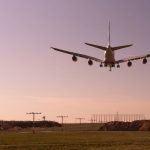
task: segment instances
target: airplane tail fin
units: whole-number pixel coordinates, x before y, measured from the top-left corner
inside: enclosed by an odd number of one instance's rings
[[[110,20],[109,22],[109,29],[108,42],[108,46],[110,46]]]
[[[107,47],[102,46],[88,43],[85,43],[86,45],[94,47],[102,50],[105,51],[107,50]],[[109,29],[108,42],[108,48],[110,45],[110,20],[109,22]]]
[[[92,44],[88,43],[85,43],[86,45],[94,47],[102,50],[106,51],[108,48],[109,47],[111,47],[112,50],[114,51],[117,50],[128,47],[132,46],[132,44],[128,45],[119,46],[115,47],[112,47],[110,45],[111,44],[110,39],[110,20],[109,22],[109,28],[108,37],[108,47]]]

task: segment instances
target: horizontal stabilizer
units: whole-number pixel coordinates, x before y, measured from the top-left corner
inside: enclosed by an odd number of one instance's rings
[[[132,44],[128,45],[120,46],[115,47],[111,47],[111,48],[113,51],[117,50],[128,47],[132,46]]]
[[[108,49],[105,47],[101,46],[88,43],[84,43],[87,45],[100,49],[106,51]]]

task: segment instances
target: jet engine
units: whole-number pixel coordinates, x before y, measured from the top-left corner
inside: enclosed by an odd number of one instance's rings
[[[100,67],[103,67],[103,64],[101,62]]]
[[[117,64],[117,68],[120,68],[120,66],[121,65]]]
[[[146,64],[147,63],[147,59],[145,57],[142,62],[144,63],[142,64]]]
[[[78,60],[76,56],[74,55],[73,54],[72,59],[75,63],[77,60]]]
[[[88,65],[91,65],[89,66],[93,65],[93,62],[90,58],[88,61]]]
[[[132,66],[132,62],[130,60],[127,64],[128,67],[131,67]]]

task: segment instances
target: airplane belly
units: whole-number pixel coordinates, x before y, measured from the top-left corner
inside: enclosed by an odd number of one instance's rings
[[[108,63],[114,63],[115,62],[114,55],[112,52],[106,52],[105,55],[105,62]]]

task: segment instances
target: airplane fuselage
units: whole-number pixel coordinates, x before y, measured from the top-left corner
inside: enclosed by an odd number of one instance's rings
[[[105,65],[107,65],[111,66],[115,63],[114,52],[109,45],[107,49],[104,53],[104,61]]]

